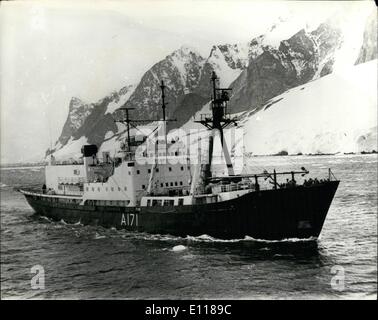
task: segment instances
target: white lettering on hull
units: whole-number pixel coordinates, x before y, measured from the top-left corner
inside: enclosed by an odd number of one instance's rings
[[[133,226],[137,227],[138,225],[138,214],[130,213],[126,213],[128,214],[122,214],[121,221],[121,226]]]

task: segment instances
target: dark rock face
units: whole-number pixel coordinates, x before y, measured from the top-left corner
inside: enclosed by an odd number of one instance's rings
[[[166,87],[166,101],[168,101],[167,116],[170,117],[175,111],[179,103],[180,98],[186,94],[192,92],[198,84],[203,64],[205,59],[193,50],[189,48],[181,48],[153,66],[150,70],[145,73],[135,90],[126,103],[125,107],[132,107],[137,109],[133,113],[134,118],[148,119],[149,120],[162,118],[161,103],[161,91],[160,86],[161,80],[164,80]]]
[[[275,49],[269,46],[262,46],[263,53],[250,60],[248,66],[239,77],[244,80],[237,79],[232,85],[234,94],[231,98],[230,105],[234,113],[262,107],[269,99],[282,93],[291,88],[308,82],[316,77],[318,70],[320,76],[325,75],[332,71],[332,67],[333,63],[332,54],[340,45],[342,40],[340,31],[326,24],[322,24],[314,31],[311,34],[301,30],[289,39],[281,42],[279,48]],[[318,69],[322,67],[321,71]]]
[[[168,130],[171,130],[180,127],[190,120],[192,116],[202,108],[204,104],[205,104],[210,100],[203,97],[196,93],[190,93],[185,95],[181,98],[177,108],[172,115],[172,119],[178,119],[174,122],[169,122],[167,126]]]
[[[108,104],[114,100],[114,97],[110,96],[112,97],[107,97],[98,103],[93,111],[86,119],[85,124],[75,133],[74,140],[78,139],[82,136],[88,137],[88,143],[91,144],[101,145],[105,138],[106,133],[109,131],[116,133],[117,131],[117,127],[111,114],[105,114]]]
[[[321,69],[320,76],[321,77],[325,76],[331,73],[332,73],[333,69],[334,59],[329,59]]]
[[[92,113],[95,104],[87,104],[82,101],[78,98],[73,97],[70,102],[69,107],[69,114],[65,123],[63,127],[61,135],[58,141],[63,145],[64,145],[68,142],[70,138],[74,136],[77,132],[83,125],[88,116]]]
[[[360,52],[359,56],[355,64],[360,64],[372,60],[377,59],[378,56],[377,51],[377,29],[378,31],[377,22],[377,11],[375,10],[369,17],[367,21],[363,37],[363,43]]]

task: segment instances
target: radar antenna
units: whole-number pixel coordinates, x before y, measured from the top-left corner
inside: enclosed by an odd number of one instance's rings
[[[209,137],[209,155],[208,164],[206,164],[205,174],[205,178],[208,179],[211,177],[211,166],[214,143],[214,137],[216,132],[219,132],[222,149],[225,157],[229,177],[234,175],[233,166],[231,162],[231,159],[224,137],[223,129],[232,124],[237,125],[236,118],[232,117],[227,111],[227,103],[229,100],[229,92],[233,89],[229,88],[218,88],[218,81],[219,79],[213,70],[211,79],[212,83],[212,114],[201,114],[201,119],[194,122],[200,123],[212,131]]]

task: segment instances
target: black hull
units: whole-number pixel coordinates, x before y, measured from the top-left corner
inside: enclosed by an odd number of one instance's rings
[[[79,222],[85,225],[98,225],[155,234],[168,234],[184,237],[188,235],[195,236],[206,234],[216,238],[225,239],[243,238],[249,236],[258,239],[277,240],[289,238],[303,238],[318,237],[321,231],[331,203],[340,181],[331,181],[325,183],[306,187],[300,186],[292,188],[273,190],[265,190],[250,193],[235,199],[218,203],[185,206],[165,207],[144,207],[138,208],[90,206],[71,203],[62,203],[37,195],[25,194],[27,200],[36,213],[58,221],[62,219],[68,223],[75,223]]]

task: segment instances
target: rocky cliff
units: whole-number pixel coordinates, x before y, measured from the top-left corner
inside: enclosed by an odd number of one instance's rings
[[[377,11],[374,11],[369,17],[367,21],[363,37],[363,44],[360,50],[360,53],[357,59],[356,64],[363,63],[377,58],[378,54],[377,53],[377,32],[378,28],[377,23]]]

